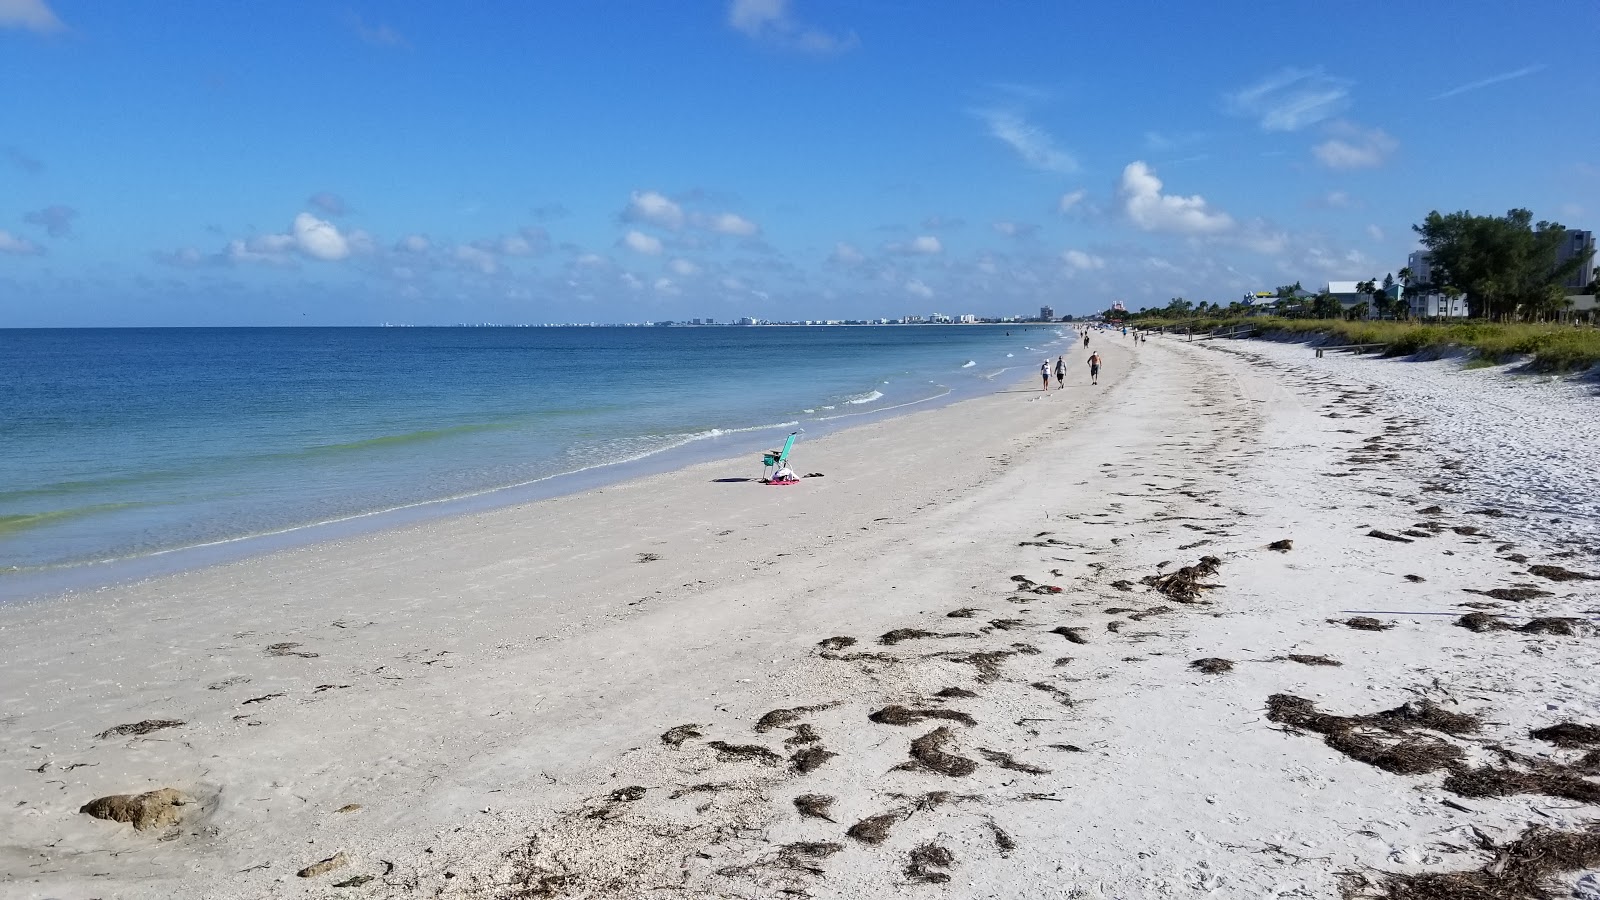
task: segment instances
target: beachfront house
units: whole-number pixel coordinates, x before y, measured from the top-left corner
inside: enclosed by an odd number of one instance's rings
[[[1401,287],[1396,284],[1385,290],[1380,283],[1378,292],[1368,295],[1357,290],[1358,281],[1329,281],[1325,287],[1325,291],[1339,301],[1342,310],[1347,311],[1363,302],[1368,305],[1367,318],[1377,317],[1377,299],[1385,294],[1392,299],[1401,297]]]

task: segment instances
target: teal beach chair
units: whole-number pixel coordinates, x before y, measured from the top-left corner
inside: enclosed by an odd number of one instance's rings
[[[764,454],[762,459],[764,470],[763,481],[769,481],[772,474],[778,469],[787,465],[793,445],[799,432],[793,432],[788,437],[781,450],[769,450]]]

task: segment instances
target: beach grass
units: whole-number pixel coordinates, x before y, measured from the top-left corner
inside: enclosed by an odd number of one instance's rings
[[[1457,348],[1469,351],[1475,359],[1494,364],[1528,356],[1530,369],[1546,372],[1579,372],[1600,363],[1600,330],[1551,324],[1489,323],[1427,323],[1388,321],[1351,321],[1256,317],[1250,318],[1143,321],[1139,324],[1207,330],[1232,327],[1248,327],[1252,335],[1326,336],[1346,344],[1384,344],[1383,355],[1407,355],[1425,351],[1442,352]]]

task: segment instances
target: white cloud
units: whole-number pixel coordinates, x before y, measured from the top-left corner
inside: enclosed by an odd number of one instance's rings
[[[493,253],[479,247],[468,245],[458,245],[454,251],[454,258],[456,262],[466,267],[473,268],[486,275],[495,274],[499,269],[499,261]]]
[[[43,33],[49,33],[64,30],[66,26],[61,21],[43,0],[0,0],[0,28],[18,28]]]
[[[1382,130],[1377,128],[1367,129],[1351,123],[1338,123],[1329,129],[1333,136],[1328,140],[1313,147],[1313,154],[1320,163],[1329,168],[1339,170],[1377,167],[1383,165],[1398,146],[1398,142]]]
[[[1349,208],[1352,203],[1347,193],[1343,191],[1331,191],[1324,198],[1325,205],[1331,208]]]
[[[43,247],[25,238],[11,234],[8,230],[0,229],[0,254],[31,256],[29,255],[41,255],[45,252]]]
[[[918,236],[907,242],[897,242],[887,245],[885,249],[892,253],[907,255],[936,255],[943,252],[942,243],[938,237],[929,235]]]
[[[609,260],[605,257],[596,253],[588,252],[580,255],[573,260],[574,265],[588,268],[603,267],[609,264]]]
[[[1056,147],[1054,138],[1041,128],[1030,123],[1016,112],[1002,109],[975,110],[976,115],[986,123],[990,135],[1010,146],[1027,165],[1041,170],[1069,174],[1078,171],[1078,163],[1072,156]]]
[[[991,224],[995,231],[1004,236],[1014,238],[1026,238],[1032,236],[1037,230],[1039,226],[1028,223],[1020,223],[1008,221],[998,221]]]
[[[723,234],[747,237],[757,235],[760,231],[759,225],[736,214],[728,212],[711,216],[706,225],[710,230]]]
[[[697,274],[701,271],[700,267],[691,261],[680,258],[671,260],[666,267],[675,274],[681,277],[691,277]]]
[[[1347,106],[1350,81],[1329,76],[1320,68],[1306,70],[1286,68],[1257,83],[1225,96],[1226,105],[1235,114],[1257,118],[1262,129],[1269,131],[1294,131],[1335,115]]]
[[[221,255],[222,260],[229,264],[256,264],[278,266],[294,266],[294,259],[288,254],[295,240],[289,235],[270,234],[255,237],[248,240],[235,239],[228,242]]]
[[[1146,231],[1188,234],[1210,234],[1230,230],[1235,222],[1224,212],[1212,210],[1199,194],[1187,197],[1161,194],[1162,183],[1144,161],[1135,161],[1125,168],[1121,181],[1120,190],[1124,211],[1137,226]]]
[[[854,266],[863,263],[866,258],[862,252],[851,244],[844,242],[837,242],[833,252],[829,258],[830,262],[846,266]]]
[[[346,239],[333,224],[303,212],[295,217],[292,227],[292,233],[296,248],[303,254],[321,260],[334,261],[343,259],[349,256],[350,248]]]
[[[1060,213],[1065,213],[1070,211],[1083,201],[1086,195],[1086,190],[1080,189],[1063,194],[1058,201],[1057,210]]]
[[[532,227],[524,227],[514,234],[503,237],[499,240],[499,250],[503,255],[522,257],[537,255],[548,249],[550,241],[548,232],[544,228]]]
[[[731,291],[743,291],[748,289],[746,283],[736,277],[728,276],[721,279],[720,284],[724,289]]]
[[[399,240],[395,246],[396,251],[415,254],[425,254],[430,249],[431,243],[427,237],[419,234],[411,234]]]
[[[658,277],[653,285],[654,289],[660,293],[671,296],[678,296],[681,292],[670,278],[662,277]]]
[[[636,230],[631,230],[620,240],[623,246],[638,253],[646,255],[658,255],[662,252],[663,246],[661,240],[653,236],[645,234]]]
[[[913,279],[906,282],[904,287],[907,292],[922,299],[931,299],[934,295],[934,291],[923,282],[917,279]]]
[[[658,192],[652,191],[633,191],[630,196],[630,202],[621,215],[622,221],[650,224],[669,229],[677,229],[682,227],[685,218],[683,210],[678,204]]]
[[[154,259],[159,263],[182,268],[198,268],[216,260],[209,259],[197,249],[193,247],[185,247],[169,252],[157,252],[152,254]]]
[[[854,33],[836,35],[796,21],[789,12],[790,0],[731,0],[727,19],[729,26],[753,39],[784,48],[821,55],[848,51],[859,45],[859,40]]]
[[[1078,270],[1096,270],[1105,268],[1106,262],[1103,258],[1074,249],[1069,249],[1062,253],[1062,259],[1071,267]]]
[[[1470,82],[1448,90],[1432,98],[1435,101],[1449,98],[1485,87],[1534,74],[1545,69],[1545,64],[1533,65]]]
[[[1384,232],[1377,224],[1369,224],[1366,229],[1369,236],[1375,241],[1382,241],[1384,238]]]

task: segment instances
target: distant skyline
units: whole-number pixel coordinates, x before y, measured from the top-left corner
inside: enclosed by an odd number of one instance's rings
[[[245,325],[865,318],[933,314],[1088,314],[1121,299],[1133,310],[1175,297],[1224,302],[1287,282],[1363,279],[1397,271],[1417,244],[1409,227],[1433,209],[1498,214],[1516,205],[1572,227],[1600,228],[1600,75],[1592,61],[1600,4],[1471,0],[1446,7],[1356,0],[1336,7],[1251,3],[1004,4],[761,0],[547,4],[382,2],[167,3],[0,0],[0,326]]]

